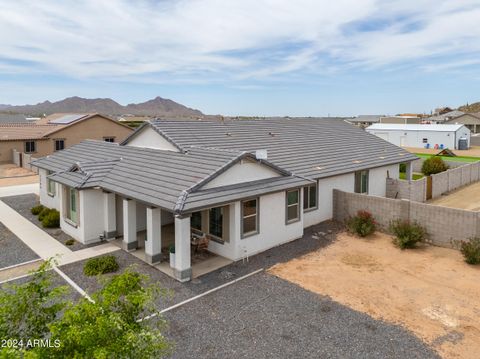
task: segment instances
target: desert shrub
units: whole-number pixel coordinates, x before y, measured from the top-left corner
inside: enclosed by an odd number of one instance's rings
[[[64,243],[68,246],[70,246],[75,244],[75,240],[73,239],[69,239]]]
[[[50,213],[51,209],[46,207],[43,207],[43,208],[38,215],[38,219],[39,221],[43,221],[44,218]]]
[[[51,209],[42,219],[42,226],[45,228],[58,228],[60,225],[60,214],[57,210],[53,209]]]
[[[103,256],[89,259],[84,266],[83,271],[85,275],[89,276],[93,276],[117,271],[119,267],[115,257],[111,255],[107,256]]]
[[[460,244],[460,250],[463,255],[467,264],[480,264],[480,237],[475,237],[473,238],[472,238],[468,241],[461,241]]]
[[[31,208],[31,213],[34,215],[39,215],[41,211],[45,208],[43,205],[38,205]]]
[[[448,169],[448,165],[443,161],[443,159],[437,156],[432,156],[424,161],[422,165],[422,173],[426,176],[428,176],[432,174],[436,174],[447,170]]]
[[[367,211],[363,210],[359,210],[356,215],[350,218],[347,222],[347,227],[350,232],[357,235],[361,237],[365,237],[375,232],[376,228],[376,223],[371,213]]]
[[[426,231],[419,223],[402,220],[397,220],[392,222],[391,223],[389,229],[395,235],[394,242],[395,245],[402,249],[411,248],[415,247],[416,243],[426,240]]]

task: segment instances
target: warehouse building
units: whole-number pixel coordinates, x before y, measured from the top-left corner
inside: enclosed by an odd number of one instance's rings
[[[468,149],[470,146],[470,130],[462,124],[394,124],[378,123],[368,127],[366,131],[379,137],[395,145],[403,147],[426,148],[437,148],[441,149],[445,148],[456,149]]]

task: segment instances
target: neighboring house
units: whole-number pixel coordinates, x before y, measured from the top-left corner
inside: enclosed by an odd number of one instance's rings
[[[464,112],[458,110],[455,110],[441,114],[438,114],[427,118],[425,119],[432,123],[436,123],[438,124],[445,123],[450,120],[456,118],[465,114]]]
[[[399,116],[401,115],[397,116],[391,116],[383,117],[380,119],[380,123],[393,124],[419,124],[423,121],[425,120],[425,119],[416,115],[410,115],[412,116],[405,115]]]
[[[0,124],[0,162],[13,162],[13,150],[30,155],[34,157],[42,157],[75,144],[77,144],[86,139],[92,139],[103,140],[111,142],[121,142],[132,133],[132,129],[106,116],[94,113],[90,114],[56,114],[48,116],[33,123]]]
[[[397,146],[403,147],[426,148],[439,148],[462,149],[468,149],[470,146],[470,130],[463,125],[443,124],[387,124],[382,123],[375,124],[367,128],[366,131],[379,137]]]
[[[460,124],[464,125],[468,128],[469,128],[472,133],[480,133],[480,113],[466,113],[464,114],[446,121],[446,123],[453,124]]]
[[[386,177],[399,178],[399,163],[407,163],[409,169],[416,156],[339,119],[284,119],[228,121],[176,121],[158,120],[146,123],[119,145],[97,141],[87,141],[33,162],[39,168],[41,204],[59,209],[61,213],[61,229],[83,243],[97,242],[103,239],[122,238],[122,247],[127,250],[145,251],[145,260],[152,264],[161,261],[167,245],[175,244],[174,274],[181,281],[191,280],[191,236],[206,236],[210,239],[208,251],[232,260],[238,260],[301,237],[305,228],[332,218],[332,189],[386,196]],[[146,230],[146,242],[141,238]]]
[[[357,117],[345,119],[349,122],[359,127],[364,128],[365,128],[375,123],[381,122],[380,121],[380,119],[386,115],[358,115]]]
[[[448,107],[439,107],[441,108],[436,108],[434,111],[434,115],[442,115],[446,114],[450,112],[453,112],[454,110]]]
[[[10,113],[0,113],[0,125],[4,124],[17,123],[29,123],[29,121],[26,116],[22,114]]]

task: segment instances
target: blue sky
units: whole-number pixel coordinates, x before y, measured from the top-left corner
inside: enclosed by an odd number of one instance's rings
[[[480,101],[480,4],[478,0],[338,0],[334,2],[321,0],[262,0],[222,1],[216,0],[166,1],[21,1],[0,0],[0,40],[3,48],[0,54],[0,103],[19,104],[58,100],[75,95],[85,97],[109,97],[123,104],[143,101],[158,96],[169,98],[209,114],[314,116],[372,114],[392,114],[400,112],[427,112],[440,105],[458,106],[468,102]]]

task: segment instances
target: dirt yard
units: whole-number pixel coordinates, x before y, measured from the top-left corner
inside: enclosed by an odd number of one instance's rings
[[[480,146],[471,146],[471,148],[467,150],[453,150],[454,153],[458,156],[480,157]],[[439,153],[442,150],[438,149],[414,148],[410,147],[404,147],[404,149],[410,152],[414,153],[435,154]]]
[[[480,211],[480,182],[475,183],[451,192],[449,194],[436,198],[428,203],[446,207],[463,209],[475,211]]]
[[[276,265],[270,269],[271,273],[319,294],[329,296],[334,300],[354,309],[368,314],[375,318],[399,324],[409,329],[440,353],[445,358],[477,358],[480,351],[480,268],[468,265],[464,261],[460,253],[451,249],[427,246],[411,250],[402,251],[393,246],[390,237],[384,234],[376,234],[367,239],[357,238],[345,233],[340,233],[333,245],[294,260]]]
[[[18,167],[13,164],[0,164],[0,187],[36,183],[40,180],[37,174],[24,168]]]

